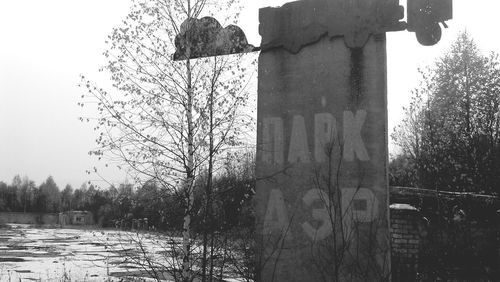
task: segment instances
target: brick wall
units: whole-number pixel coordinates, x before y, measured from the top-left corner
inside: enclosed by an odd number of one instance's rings
[[[436,212],[432,213],[423,213],[413,206],[406,204],[392,204],[390,208],[390,214],[392,281],[500,281],[500,235],[499,222],[485,219],[481,221],[470,219],[455,220],[451,217],[445,217]]]
[[[417,209],[409,205],[401,204],[391,205],[390,214],[390,223],[392,259],[392,269],[393,281],[413,281],[416,279],[416,275],[418,268],[418,263],[421,232],[422,228],[419,226],[421,223],[421,216]]]

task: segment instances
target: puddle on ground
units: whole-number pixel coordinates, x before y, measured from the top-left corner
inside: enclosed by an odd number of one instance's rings
[[[42,229],[31,228],[27,225],[10,225],[12,226],[0,229],[0,281],[63,281],[65,277],[69,277],[71,281],[120,281],[125,277],[132,276],[150,281],[146,272],[138,272],[139,267],[123,262],[127,255],[137,255],[132,237],[137,238],[137,233],[110,230],[95,232],[88,230],[66,229]],[[155,244],[152,240],[142,238],[144,245],[155,256],[154,250]]]
[[[32,271],[28,270],[14,270],[18,273],[32,273]]]
[[[24,262],[27,260],[20,258],[8,258],[0,257],[0,262]]]
[[[141,281],[157,281],[137,263],[136,257],[142,255],[135,243],[139,237],[142,246],[151,260],[163,265],[175,265],[173,259],[169,256],[172,245],[180,244],[182,239],[164,236],[113,230],[99,231],[72,229],[43,229],[31,228],[26,225],[11,225],[11,228],[0,228],[0,281],[45,281],[50,282],[69,281],[85,281],[89,282],[98,281],[129,281],[125,277],[140,278]],[[173,278],[165,273],[157,273],[158,277],[167,281],[173,281]],[[233,279],[230,281],[243,281]]]

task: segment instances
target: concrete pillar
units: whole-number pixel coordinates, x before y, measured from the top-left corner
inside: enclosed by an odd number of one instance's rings
[[[307,25],[311,21],[298,6],[289,6],[285,12],[276,17],[275,10],[262,9],[260,31],[268,47],[262,51],[259,59],[257,163],[257,175],[256,202],[259,281],[386,281],[390,275],[390,255],[388,211],[387,154],[386,48],[385,34],[371,35],[364,48],[348,49],[342,37],[329,38],[325,36],[301,46],[301,42],[320,27]],[[268,31],[279,26],[275,21],[291,22],[289,16],[305,25],[303,29],[294,30],[298,42],[282,42],[278,37],[275,41],[267,35],[281,33]],[[281,42],[298,48],[282,49]]]

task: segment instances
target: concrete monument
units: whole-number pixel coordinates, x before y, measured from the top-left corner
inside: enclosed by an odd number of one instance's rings
[[[341,34],[341,30],[330,31],[322,22],[332,22],[327,11],[335,9],[322,1],[299,1],[277,8],[262,9],[260,30],[263,37],[262,51],[259,60],[258,107],[258,137],[256,206],[260,281],[384,281],[390,278],[390,255],[388,217],[386,59],[385,32],[371,34],[379,30],[349,30],[350,35]],[[314,8],[316,2],[323,8],[319,13]],[[289,28],[293,32],[288,36],[282,36]]]

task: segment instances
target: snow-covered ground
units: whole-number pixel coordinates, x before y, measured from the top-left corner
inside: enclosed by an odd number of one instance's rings
[[[31,228],[25,225],[10,225],[6,228],[0,228],[0,281],[117,281],[125,277],[139,277],[143,278],[157,275],[163,277],[161,273],[150,273],[155,266],[150,264],[159,263],[163,266],[172,266],[174,262],[170,257],[169,251],[180,243],[179,239],[167,237],[162,238],[158,235],[152,236],[150,234],[119,231],[99,231],[72,229],[55,229]]]
[[[133,232],[109,230],[94,230],[47,228],[33,228],[27,225],[11,225],[0,227],[0,282],[45,281],[51,282],[88,281],[173,281],[172,269],[180,269],[180,260],[173,260],[174,256],[180,258],[181,246],[181,238],[171,237],[157,233]],[[231,267],[227,267],[224,272],[224,281],[244,281],[235,277],[234,271],[230,271]],[[200,244],[194,244],[192,251],[193,256],[201,255],[201,248]],[[193,265],[192,270],[199,270],[199,265]]]

